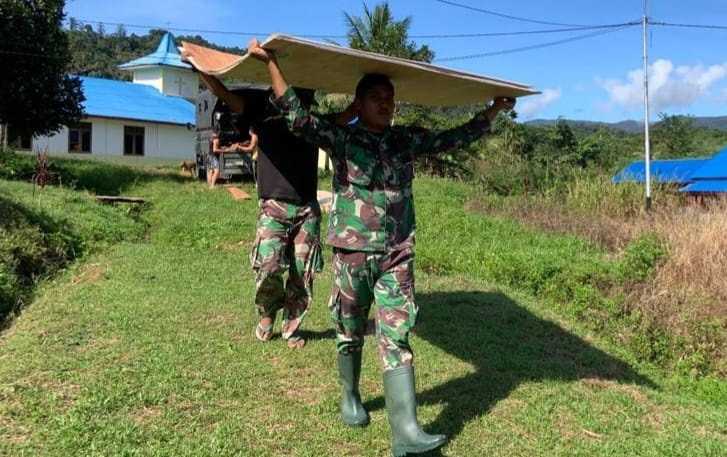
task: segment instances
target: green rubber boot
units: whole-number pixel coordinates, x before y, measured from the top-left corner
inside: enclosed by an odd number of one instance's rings
[[[414,370],[412,366],[403,366],[384,372],[384,388],[386,408],[392,433],[392,453],[394,457],[403,457],[410,453],[414,454],[423,453],[437,448],[446,443],[446,435],[429,435],[422,430],[418,423],[416,415],[416,408]]]
[[[369,416],[362,404],[358,387],[361,371],[362,355],[360,351],[344,354],[338,353],[338,362],[339,376],[342,387],[342,397],[340,405],[342,419],[345,424],[352,426],[365,426],[369,424]]]

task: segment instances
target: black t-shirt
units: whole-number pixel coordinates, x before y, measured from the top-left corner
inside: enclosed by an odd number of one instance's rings
[[[257,124],[254,129],[258,135],[258,145],[259,149],[257,165],[258,194],[260,198],[280,200],[296,204],[307,204],[316,198],[318,165],[318,148],[291,133],[288,129],[285,120],[279,116],[268,117]]]

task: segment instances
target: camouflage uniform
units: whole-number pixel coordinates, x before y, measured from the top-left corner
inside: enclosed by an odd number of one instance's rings
[[[321,211],[317,201],[301,206],[272,199],[261,199],[259,203],[260,211],[257,224],[256,239],[250,256],[251,264],[256,273],[256,285],[255,304],[260,317],[274,317],[278,310],[283,309],[283,326],[296,319],[300,322],[308,310],[312,297],[312,286],[314,274],[321,271],[323,265],[319,240]],[[287,282],[283,279],[286,270],[288,274]]]
[[[274,102],[284,113],[292,132],[329,152],[334,164],[333,190],[334,198],[330,216],[327,240],[334,248],[334,267],[336,276],[330,306],[337,334],[337,347],[340,352],[361,350],[366,319],[372,298],[376,299],[379,309],[376,315],[379,347],[385,370],[411,365],[413,356],[407,340],[416,319],[417,308],[414,302],[413,252],[415,228],[415,218],[412,185],[415,157],[425,154],[435,154],[464,146],[480,138],[489,130],[490,124],[484,112],[477,113],[470,122],[450,130],[439,132],[409,127],[391,127],[380,133],[369,132],[360,123],[339,127],[329,118],[312,114],[302,107],[294,92],[290,89]]]

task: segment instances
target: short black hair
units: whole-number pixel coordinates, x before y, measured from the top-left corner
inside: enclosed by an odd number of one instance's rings
[[[356,87],[355,94],[355,98],[361,98],[365,96],[367,92],[376,86],[384,85],[394,93],[394,87],[389,77],[386,75],[378,73],[367,73],[359,81]]]
[[[294,90],[296,94],[304,108],[309,109],[316,104],[315,97],[315,91],[310,89],[296,88]]]

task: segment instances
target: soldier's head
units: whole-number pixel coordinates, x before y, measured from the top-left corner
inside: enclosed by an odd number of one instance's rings
[[[360,122],[362,122],[367,129],[374,131],[381,131],[390,126],[393,118],[395,106],[394,103],[394,87],[389,77],[383,74],[371,73],[361,78],[356,87],[354,104],[358,112]]]

